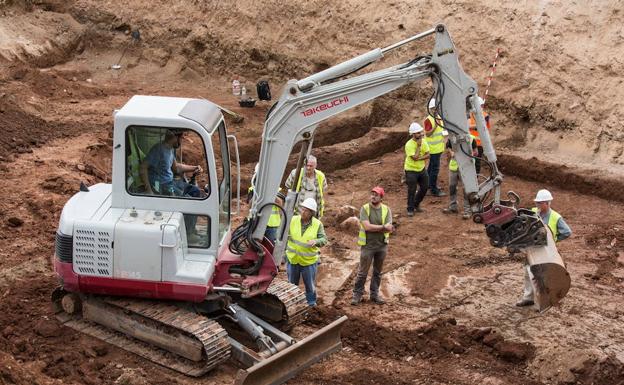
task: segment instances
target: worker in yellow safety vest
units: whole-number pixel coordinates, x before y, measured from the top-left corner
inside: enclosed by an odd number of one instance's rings
[[[279,188],[275,201],[275,205],[271,205],[271,213],[267,225],[264,236],[268,239],[274,244],[275,244],[277,237],[279,228],[281,224],[281,214],[282,210],[279,208],[283,206],[285,197]],[[259,167],[259,164],[255,164],[254,173],[251,179],[251,183],[247,191],[247,203],[249,204],[253,198],[254,192],[254,188],[256,181],[258,171]]]
[[[554,241],[557,242],[564,240],[570,237],[572,233],[570,228],[560,214],[551,208],[551,204],[553,197],[549,190],[543,189],[537,192],[535,200],[536,206],[531,210],[538,214],[543,222],[552,234]],[[533,277],[528,264],[524,265],[524,285],[523,298],[515,304],[520,307],[534,305],[534,294],[532,281]]]
[[[323,224],[314,215],[318,208],[315,200],[311,198],[307,198],[300,204],[300,214],[292,217],[289,229],[289,234],[286,251],[287,261],[286,260],[288,281],[295,285],[299,284],[300,278],[302,278],[304,283],[307,303],[311,306],[316,306],[316,278],[317,268],[320,252],[320,247],[324,246],[327,242]]]
[[[439,115],[433,116],[436,102],[435,98],[431,98],[428,107],[429,114],[423,124],[427,142],[429,147],[430,156],[427,171],[428,175],[429,189],[430,193],[434,196],[440,197],[446,195],[437,184],[438,176],[440,168],[440,159],[445,150],[445,144],[447,132],[444,129],[444,123]]]
[[[458,214],[457,193],[458,184],[461,180],[461,176],[459,172],[459,166],[455,158],[453,149],[449,140],[446,145],[449,169],[449,206],[441,211],[445,214]],[[464,190],[463,209],[462,219],[469,219],[471,215],[471,207],[467,195]],[[473,136],[471,136],[470,144],[472,156],[477,156],[477,146]]]
[[[424,137],[424,129],[418,123],[414,122],[409,125],[408,131],[411,137],[406,143],[404,147],[405,155],[404,167],[405,175],[405,180],[408,187],[407,196],[407,215],[412,218],[415,212],[421,213],[424,211],[420,206],[428,188],[428,176],[426,168],[426,160],[429,159],[429,147]]]
[[[295,206],[296,211],[305,199],[310,198],[314,199],[317,202],[318,210],[315,215],[319,220],[323,215],[325,207],[324,197],[327,190],[327,181],[324,173],[316,169],[317,165],[317,159],[314,155],[309,155],[306,160],[306,164],[305,169],[300,172],[299,179],[295,182],[296,169],[293,169],[286,180],[285,185],[288,189],[299,192]]]
[[[483,155],[483,148],[481,144],[481,140],[477,129],[475,115],[474,117],[474,112],[471,111],[469,115],[469,129],[470,133],[476,140],[477,146],[477,150],[478,154],[475,160],[475,165],[477,174],[481,173],[480,172],[481,166],[481,159]],[[485,110],[485,101],[479,95],[478,100],[480,105],[482,109],[482,112],[485,122],[487,130],[491,130],[491,121],[490,116]]]
[[[280,191],[277,195],[275,201],[275,205],[272,206],[272,210],[267,225],[264,236],[269,239],[274,245],[278,236],[278,231],[280,227],[282,222],[281,217],[281,211],[280,207],[283,207],[284,202],[285,198],[284,194]]]
[[[354,286],[351,305],[357,305],[361,302],[364,291],[365,282],[372,263],[373,271],[370,284],[370,292],[369,296],[371,301],[380,305],[385,303],[379,292],[384,261],[387,254],[387,248],[390,234],[394,229],[392,223],[392,214],[390,208],[382,203],[385,193],[384,189],[380,186],[376,186],[371,189],[370,196],[370,202],[362,206],[359,217],[360,221],[360,228],[358,236],[358,244],[361,248],[359,266],[357,275]]]

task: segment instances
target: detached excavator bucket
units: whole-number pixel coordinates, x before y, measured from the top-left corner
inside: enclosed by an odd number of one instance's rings
[[[281,384],[293,377],[299,372],[317,362],[328,355],[340,350],[342,346],[340,337],[343,324],[347,319],[346,315],[342,317],[298,342],[279,352],[244,370],[240,369],[233,385],[274,385]]]
[[[532,246],[527,248],[526,251],[532,277],[532,282],[534,290],[534,300],[540,312],[544,312],[561,301],[566,295],[570,287],[571,279],[569,274],[557,249],[551,232],[547,230],[547,245],[543,246]]]

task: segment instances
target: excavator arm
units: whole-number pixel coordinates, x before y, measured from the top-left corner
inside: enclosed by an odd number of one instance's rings
[[[434,28],[382,49],[378,48],[303,79],[289,81],[283,90],[281,97],[268,114],[264,127],[260,156],[249,220],[234,232],[230,249],[239,252],[242,239],[259,254],[259,260],[265,257],[266,249],[260,245],[289,156],[297,143],[302,142],[302,150],[296,170],[297,174],[301,172],[304,156],[308,153],[318,124],[326,119],[416,81],[431,79],[437,104],[430,113],[441,117],[448,131],[459,169],[473,212],[473,221],[486,225],[486,231],[494,246],[525,250],[536,246],[540,251],[548,245],[546,229],[537,216],[529,210],[516,208],[520,201],[515,193],[508,193],[509,200],[501,200],[500,187],[503,177],[496,166],[496,155],[478,103],[478,86],[463,70],[459,62],[457,50],[445,26],[439,25]],[[432,54],[419,56],[402,64],[356,76],[347,76],[381,59],[385,54],[406,44],[433,35],[435,39]],[[470,148],[470,136],[467,119],[468,109],[475,111],[477,127],[484,150],[484,161],[491,173],[479,184]],[[278,266],[282,260],[297,191],[289,191],[284,208],[285,220],[272,254]],[[254,274],[255,267],[238,270],[244,274]],[[553,296],[544,307],[548,307],[559,301]],[[557,295],[561,298],[566,294],[559,291]],[[549,287],[543,281],[542,287]]]

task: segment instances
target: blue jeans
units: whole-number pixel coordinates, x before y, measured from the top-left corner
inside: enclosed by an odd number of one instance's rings
[[[429,179],[429,189],[433,194],[437,194],[439,191],[437,184],[437,182],[440,166],[440,160],[442,153],[437,154],[430,154],[429,162],[427,172]]]
[[[303,266],[296,264],[291,264],[286,257],[286,259],[288,282],[298,286],[300,278],[303,278],[306,298],[308,305],[312,306],[316,306],[316,292],[315,285],[318,262],[307,266]]]
[[[268,227],[268,225],[265,231],[264,236],[268,239],[269,239],[274,245],[277,237],[277,233],[278,227]]]

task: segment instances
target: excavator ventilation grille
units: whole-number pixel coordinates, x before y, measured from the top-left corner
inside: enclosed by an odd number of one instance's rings
[[[109,231],[105,231],[91,228],[92,229],[76,229],[74,234],[73,255],[74,271],[82,275],[112,277],[113,258],[112,241],[112,235]]]

